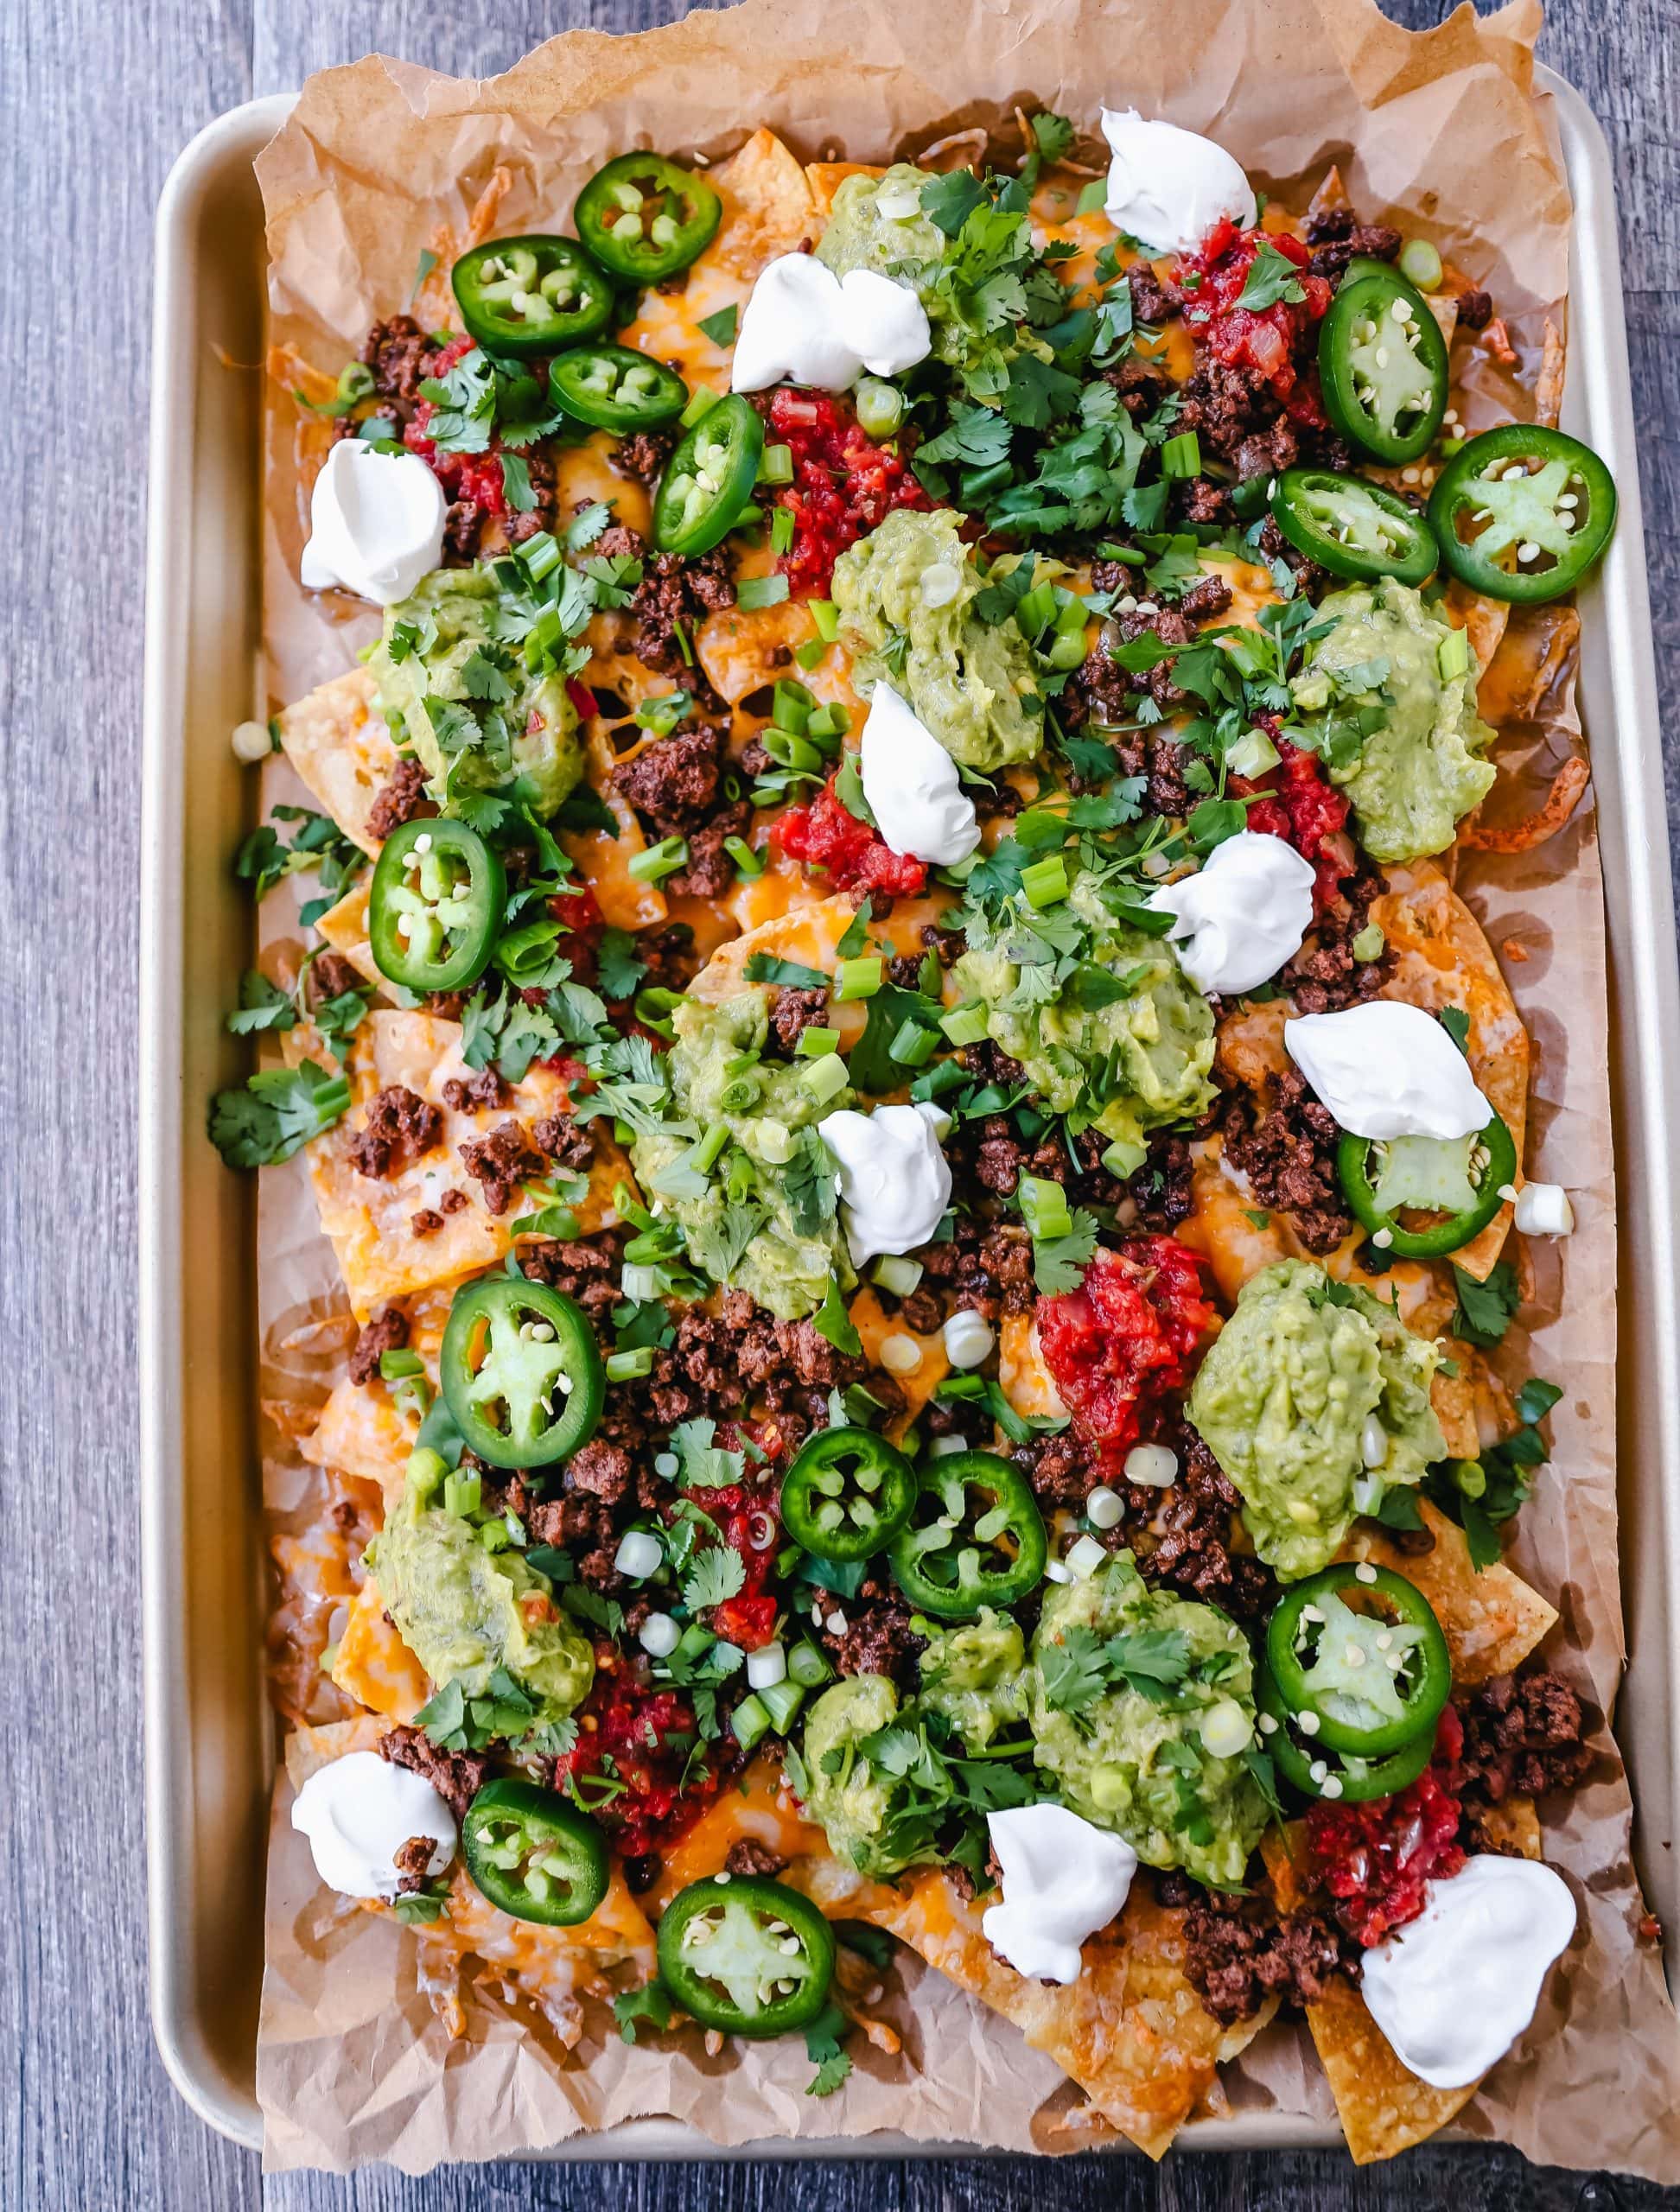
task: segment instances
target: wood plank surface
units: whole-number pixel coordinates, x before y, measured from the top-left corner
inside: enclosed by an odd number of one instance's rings
[[[0,1461],[11,1519],[0,1613],[0,1675],[11,1691],[0,1837],[9,1889],[0,2005],[13,2088],[0,2101],[0,2212],[324,2212],[623,2207],[626,2212],[991,2212],[991,2207],[1281,2212],[1628,2212],[1671,2201],[1651,2188],[1530,2171],[1511,2155],[1429,2150],[1359,2176],[1333,2155],[1170,2158],[1157,2174],[1136,2159],[456,2169],[415,2183],[380,2171],[348,2183],[302,2175],[262,2182],[256,2158],[207,2131],[169,2087],[150,2038],[146,2000],[133,1306],[138,750],[151,212],[180,146],[218,111],[374,47],[461,73],[500,69],[541,37],[578,22],[632,29],[683,13],[683,0],[0,0],[0,201],[7,212],[0,327],[10,398],[5,473],[21,490],[0,532],[1,856],[8,940],[0,966],[0,1121],[8,1165],[0,1192]],[[1557,0],[1541,52],[1586,92],[1614,148],[1663,695],[1680,692],[1680,15],[1677,0]],[[1418,25],[1446,13],[1442,0],[1384,0],[1391,14]],[[1680,808],[1680,721],[1668,754],[1670,838]]]

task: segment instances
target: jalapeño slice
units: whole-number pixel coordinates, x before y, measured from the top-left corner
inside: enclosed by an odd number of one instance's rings
[[[1502,1204],[1501,1191],[1513,1185],[1517,1166],[1515,1142],[1505,1122],[1497,1114],[1481,1131],[1460,1140],[1409,1137],[1383,1141],[1344,1134],[1338,1147],[1337,1172],[1343,1192],[1359,1221],[1372,1235],[1385,1235],[1384,1250],[1401,1258],[1436,1258],[1469,1243],[1494,1217]]]
[[[602,268],[639,284],[652,284],[688,267],[712,239],[721,221],[722,202],[711,183],[659,155],[646,152],[624,155],[606,164],[582,188],[576,204],[575,220],[580,240]]]
[[[649,429],[674,420],[688,404],[688,388],[679,375],[645,353],[619,345],[607,345],[575,349],[553,361],[550,373],[550,392],[555,405],[580,422],[620,434]]]
[[[702,2025],[730,2034],[763,2038],[805,2026],[824,2009],[835,1963],[835,1938],[823,1914],[805,1897],[768,1877],[721,1875],[693,1882],[676,1894],[659,1921],[656,1944],[660,1977],[680,2007]]]
[[[612,321],[615,300],[612,285],[575,240],[553,234],[532,234],[493,240],[463,255],[454,265],[450,280],[466,330],[490,353],[520,359],[556,353],[595,335]]]
[[[792,1461],[780,1489],[780,1516],[786,1532],[806,1550],[822,1558],[849,1562],[864,1560],[887,1547],[910,1520],[917,1495],[916,1478],[910,1463],[896,1447],[868,1428],[837,1426],[814,1433]]]
[[[1397,270],[1382,263],[1359,257],[1351,263],[1320,327],[1319,365],[1325,406],[1336,429],[1382,462],[1396,465],[1417,459],[1432,443],[1445,412],[1449,383],[1448,346],[1425,298]]]
[[[609,1879],[608,1853],[598,1828],[554,1791],[521,1780],[504,1779],[488,1783],[474,1796],[463,1821],[462,1842],[468,1869],[476,1886],[491,1903],[514,1918],[550,1926],[574,1926],[590,1918],[605,1897]]]
[[[1390,575],[1409,585],[1421,585],[1435,572],[1440,556],[1435,537],[1426,518],[1388,489],[1361,478],[1324,468],[1301,467],[1286,470],[1277,478],[1270,504],[1278,526],[1297,550],[1333,575],[1359,581]]]
[[[1435,1724],[1451,1692],[1451,1668],[1448,1646],[1433,1608],[1415,1585],[1388,1569],[1342,1561],[1290,1587],[1270,1618],[1266,1639],[1266,1663],[1292,1722],[1310,1713],[1318,1725],[1304,1732],[1320,1745],[1371,1762],[1399,1751],[1421,1734],[1432,1742]]]
[[[470,1452],[498,1468],[535,1469],[565,1459],[585,1442],[600,1420],[604,1397],[604,1370],[594,1332],[586,1314],[570,1298],[540,1283],[512,1275],[482,1277],[462,1286],[453,1300],[442,1344],[439,1374],[442,1395]]]
[[[763,420],[743,395],[732,395],[710,406],[674,450],[662,476],[653,507],[653,540],[658,550],[683,555],[702,554],[718,544],[750,505],[764,442]]]
[[[477,831],[458,819],[415,818],[398,826],[383,843],[373,874],[369,898],[369,942],[375,963],[385,977],[417,992],[463,989],[475,982],[488,963],[505,908],[506,891],[504,863]]]
[[[942,1457],[924,1465],[911,1520],[892,1547],[889,1563],[905,1597],[921,1610],[943,1619],[972,1619],[986,1606],[1005,1610],[1038,1586],[1043,1575],[1048,1547],[1043,1522],[1027,1481],[1013,1465],[993,1453],[976,1450]]]
[[[1314,1738],[1294,1731],[1288,1707],[1268,1667],[1263,1662],[1255,1669],[1255,1697],[1258,1712],[1278,1724],[1272,1732],[1262,1731],[1262,1740],[1281,1773],[1300,1794],[1311,1798],[1329,1797],[1346,1802],[1362,1802],[1394,1795],[1416,1781],[1429,1764],[1434,1746],[1434,1731],[1425,1730],[1393,1754],[1372,1762],[1319,1748]],[[1333,1779],[1336,1787],[1325,1787]]]
[[[1432,494],[1429,512],[1447,569],[1474,590],[1500,601],[1530,604],[1549,601],[1570,589],[1598,560],[1613,531],[1617,512],[1616,487],[1606,465],[1590,448],[1562,431],[1543,425],[1512,423],[1471,439],[1443,469]]]

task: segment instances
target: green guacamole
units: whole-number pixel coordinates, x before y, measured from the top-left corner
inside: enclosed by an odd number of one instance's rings
[[[820,1103],[799,1074],[804,1064],[760,1059],[768,1033],[768,994],[754,987],[719,1005],[687,998],[674,1015],[675,1043],[664,1065],[679,1127],[636,1135],[631,1150],[641,1189],[683,1226],[690,1257],[713,1281],[743,1290],[780,1319],[799,1319],[822,1306],[831,1277],[849,1290],[856,1281],[829,1186],[826,1214],[808,1173],[809,1143],[799,1140],[824,1116],[855,1103],[850,1088]],[[703,1179],[684,1160],[700,1134],[720,1123],[729,1128],[731,1144]]]
[[[1200,1731],[1216,1707],[1233,1704],[1251,1732],[1255,1720],[1250,1652],[1240,1630],[1216,1607],[1151,1590],[1142,1581],[1130,1553],[1121,1551],[1091,1578],[1047,1586],[1033,1649],[1034,1669],[1032,1720],[1037,1765],[1053,1778],[1066,1803],[1082,1816],[1122,1834],[1149,1866],[1182,1868],[1198,1879],[1219,1888],[1238,1886],[1267,1817],[1266,1804],[1241,1755],[1220,1756],[1206,1749]],[[1161,1682],[1153,1696],[1123,1681],[1085,1698],[1046,1658],[1052,1648],[1099,1650],[1112,1638],[1138,1638],[1139,1653],[1160,1650],[1166,1635],[1181,1656],[1180,1679]]]
[[[1025,1718],[1029,1699],[1022,1631],[1013,1619],[986,1608],[974,1622],[934,1630],[920,1662],[921,1687],[917,1709],[944,1714],[970,1750],[984,1749],[1008,1723]]]
[[[1209,1077],[1214,1055],[1215,1024],[1207,1001],[1185,976],[1168,940],[1144,936],[1109,912],[1088,877],[1076,879],[1066,905],[1091,931],[1086,962],[1129,984],[1125,995],[1098,1006],[1085,1003],[1084,970],[1075,973],[1047,1001],[1037,995],[1043,967],[1022,969],[1010,958],[1008,934],[990,950],[965,953],[951,972],[962,995],[985,1002],[990,1037],[1024,1066],[1038,1103],[1058,1114],[1077,1113],[1081,1126],[1094,1126],[1111,1139],[1141,1147],[1145,1132],[1202,1112],[1217,1095]]]
[[[1270,1266],[1243,1287],[1234,1313],[1205,1357],[1187,1405],[1189,1417],[1244,1497],[1243,1516],[1259,1554],[1286,1580],[1314,1573],[1330,1561],[1354,1517],[1354,1483],[1368,1474],[1385,1485],[1417,1483],[1429,1463],[1444,1456],[1445,1442],[1430,1402],[1430,1382],[1441,1358],[1436,1346],[1409,1332],[1391,1310],[1363,1289],[1335,1284],[1315,1263],[1290,1260]]]
[[[899,1786],[893,1777],[878,1776],[856,1745],[897,1718],[900,1697],[893,1682],[884,1675],[862,1675],[840,1680],[824,1691],[810,1709],[802,1753],[810,1780],[805,1809],[824,1828],[835,1855],[869,1877],[881,1878],[900,1871],[908,1860],[894,1856],[884,1840]]]
[[[879,179],[861,173],[844,179],[835,193],[828,226],[816,250],[816,257],[839,276],[858,268],[889,276],[940,261],[946,242],[943,234],[920,207],[920,190],[931,181],[929,173],[901,162],[893,164]],[[923,303],[932,316],[931,299],[924,294]]]
[[[510,1675],[537,1703],[531,1729],[560,1721],[582,1702],[593,1684],[594,1658],[589,1641],[552,1600],[551,1585],[512,1548],[493,1554],[485,1550],[474,1524],[431,1502],[431,1494],[412,1477],[366,1555],[385,1604],[399,1632],[436,1686],[458,1681],[469,1698],[486,1695],[497,1669]]]
[[[856,679],[864,690],[883,677],[899,691],[929,731],[961,766],[984,775],[1037,755],[1044,743],[1042,713],[1030,713],[1024,702],[1036,694],[1031,650],[1013,620],[989,626],[972,611],[984,582],[958,532],[959,516],[947,508],[924,514],[900,508],[837,560],[831,594],[840,613],[843,639],[854,652]],[[902,663],[887,650],[894,637],[906,639]],[[932,587],[924,582],[931,569],[938,572]]]
[[[1372,709],[1374,723],[1352,758],[1339,764],[1333,741],[1327,764],[1331,781],[1347,793],[1359,842],[1379,862],[1402,862],[1443,850],[1452,842],[1459,820],[1480,803],[1495,779],[1496,770],[1483,756],[1494,734],[1475,710],[1477,666],[1473,654],[1464,673],[1442,677],[1439,648],[1454,632],[1426,607],[1417,591],[1390,579],[1331,594],[1318,612],[1335,626],[1313,646],[1294,689],[1296,703],[1309,714],[1322,712],[1336,699],[1344,712]]]
[[[383,638],[371,657],[380,705],[397,741],[410,746],[435,784],[449,773],[452,789],[502,791],[542,815],[553,813],[582,779],[585,765],[576,713],[563,674],[529,677],[517,652],[497,647],[488,664],[480,650],[494,645],[500,592],[491,568],[484,564],[469,569],[436,569],[425,577],[410,598],[386,609]],[[511,685],[510,695],[493,702],[485,692]]]

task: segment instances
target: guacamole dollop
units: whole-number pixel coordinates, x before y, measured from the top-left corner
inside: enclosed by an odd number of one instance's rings
[[[761,1059],[768,1032],[768,993],[754,987],[717,1005],[687,998],[672,1017],[675,1039],[664,1064],[675,1122],[635,1136],[631,1151],[642,1191],[682,1225],[690,1259],[716,1283],[742,1289],[780,1319],[800,1319],[821,1306],[833,1277],[847,1291],[856,1281],[839,1220],[833,1178],[824,1164],[813,1128],[824,1115],[854,1103],[849,1087],[820,1103],[794,1065]],[[686,1160],[700,1133],[721,1123],[729,1130],[730,1143],[709,1173],[700,1175]]]
[[[939,264],[945,244],[943,233],[921,208],[920,192],[932,180],[930,174],[909,163],[897,162],[878,177],[861,173],[844,178],[834,194],[828,226],[816,249],[816,257],[839,276],[861,268],[888,276],[918,272],[923,265]],[[929,297],[922,302],[932,315]]]
[[[386,608],[382,638],[371,658],[381,707],[396,741],[412,749],[434,784],[475,792],[497,791],[545,816],[556,810],[582,779],[585,763],[576,712],[563,674],[528,675],[519,653],[496,644],[501,592],[490,566],[440,569],[429,573],[409,599]]]
[[[1402,862],[1443,850],[1452,842],[1459,820],[1479,804],[1496,779],[1494,766],[1482,757],[1494,734],[1476,711],[1475,688],[1479,671],[1473,653],[1463,673],[1443,677],[1439,650],[1453,627],[1429,610],[1416,590],[1388,578],[1328,594],[1318,613],[1334,626],[1313,645],[1294,689],[1296,704],[1310,714],[1331,710],[1372,722],[1352,758],[1339,762],[1333,736],[1326,747],[1328,776],[1350,798],[1359,842],[1379,862]]]
[[[970,1750],[983,1750],[1009,1722],[1025,1719],[1030,1701],[1024,1642],[1020,1626],[1011,1618],[987,1608],[972,1622],[933,1630],[920,1659],[920,1711],[942,1713]]]
[[[893,1850],[888,1832],[900,1785],[892,1777],[878,1772],[858,1745],[897,1718],[900,1702],[896,1686],[884,1675],[862,1675],[840,1680],[825,1690],[809,1710],[802,1752],[808,1783],[803,1796],[807,1814],[823,1827],[835,1855],[870,1878],[881,1878],[900,1871],[910,1861]]]
[[[537,1704],[530,1729],[563,1720],[588,1696],[594,1677],[592,1645],[554,1600],[550,1582],[512,1548],[493,1554],[485,1550],[474,1524],[437,1504],[430,1485],[410,1473],[404,1494],[366,1554],[381,1596],[402,1637],[438,1688],[457,1681],[469,1698],[487,1695],[498,1669],[511,1676]]]
[[[962,995],[984,1002],[990,1037],[1026,1068],[1032,1089],[1045,1107],[1140,1150],[1145,1132],[1202,1112],[1217,1094],[1210,1078],[1215,1045],[1214,1018],[1206,1000],[1185,976],[1169,940],[1145,936],[1107,910],[1090,878],[1075,879],[1066,905],[1090,932],[1083,960],[1048,999],[1040,995],[1046,969],[1015,961],[1007,930],[990,948],[964,953],[951,972]],[[1123,982],[1123,995],[1112,999],[1088,989],[1089,969]]]
[[[1231,1757],[1208,1751],[1201,1730],[1216,1707],[1234,1705],[1251,1732],[1255,1724],[1251,1654],[1242,1632],[1216,1607],[1147,1587],[1129,1552],[1120,1552],[1089,1579],[1047,1586],[1034,1643],[1033,1726],[1036,1764],[1053,1778],[1066,1803],[1085,1818],[1122,1834],[1148,1865],[1182,1869],[1213,1886],[1237,1887],[1267,1819],[1266,1803],[1240,1752]],[[1140,1662],[1139,1672],[1087,1696],[1065,1661],[1113,1649],[1123,1660],[1130,1645]]]
[[[1233,1314],[1206,1356],[1187,1402],[1188,1416],[1243,1497],[1243,1517],[1259,1555],[1284,1580],[1298,1579],[1328,1564],[1352,1522],[1354,1483],[1367,1474],[1386,1485],[1417,1484],[1430,1461],[1444,1457],[1445,1441],[1430,1401],[1430,1383],[1441,1357],[1436,1346],[1411,1334],[1390,1309],[1362,1288],[1336,1283],[1316,1264],[1290,1259],[1269,1267],[1243,1287]]]
[[[884,677],[904,698],[924,725],[959,765],[983,775],[1037,755],[1044,743],[1042,711],[1030,712],[1024,702],[1037,696],[1031,651],[1013,619],[989,626],[973,610],[985,583],[958,531],[959,516],[947,508],[924,513],[899,508],[837,560],[831,592],[840,615],[843,639],[854,651],[856,679],[865,692]],[[895,640],[905,639],[900,663]]]

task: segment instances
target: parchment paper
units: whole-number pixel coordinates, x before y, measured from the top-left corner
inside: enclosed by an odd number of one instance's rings
[[[499,229],[558,226],[579,184],[608,156],[639,143],[717,157],[767,122],[802,155],[887,160],[975,122],[1002,127],[1018,97],[1094,128],[1099,105],[1134,105],[1218,137],[1262,184],[1299,207],[1333,160],[1365,220],[1399,213],[1492,294],[1530,371],[1546,315],[1562,321],[1569,207],[1544,106],[1530,92],[1535,0],[1411,35],[1356,0],[750,0],[628,39],[581,30],[552,41],[501,79],[468,83],[378,57],[316,77],[258,167],[268,213],[273,338],[334,372],[372,321],[408,300],[419,255],[440,226],[459,229],[494,164],[513,172]],[[401,2164],[526,2153],[638,2115],[675,2114],[716,2142],[878,2131],[1013,2150],[1080,2148],[1109,2138],[1055,2067],[939,1975],[903,1956],[878,2007],[905,2038],[892,2060],[851,2037],[856,2069],[841,2093],[817,2101],[799,2043],[706,2058],[697,2037],[680,2049],[626,2047],[602,2016],[573,2051],[491,1991],[468,1999],[464,2037],[451,2043],[417,1983],[412,1939],[385,1920],[328,1908],[281,1780],[275,1805],[258,2074],[270,2166]],[[1536,1046],[1530,1173],[1570,1189],[1579,1226],[1566,1244],[1532,1243],[1532,1340],[1512,1332],[1504,1364],[1560,1380],[1551,1465],[1541,1473],[1509,1558],[1562,1611],[1547,1654],[1601,1714],[1612,1709],[1623,1652],[1614,1522],[1615,1226],[1608,1096],[1606,964],[1596,836],[1589,798],[1565,834],[1526,858],[1467,856],[1458,880],[1500,953]],[[1629,1853],[1630,1799],[1615,1747],[1601,1726],[1594,1770],[1544,1840],[1581,1905],[1581,1930],[1523,2044],[1496,2071],[1460,2124],[1544,2160],[1680,2178],[1680,2056]],[[347,1347],[327,1319],[344,1301],[299,1160],[264,1178],[259,1282],[267,1391],[287,1402],[330,1379]],[[288,404],[270,409],[265,569],[269,676],[277,707],[347,667],[372,624],[334,620],[295,581],[305,519],[298,421]],[[1232,2107],[1334,2115],[1305,2035],[1275,2028],[1225,2072]],[[276,1429],[265,1478],[277,1540],[308,1523],[316,1481]],[[1506,734],[1501,753],[1567,750],[1574,730],[1567,682],[1537,733]],[[297,796],[276,763],[271,796]]]

